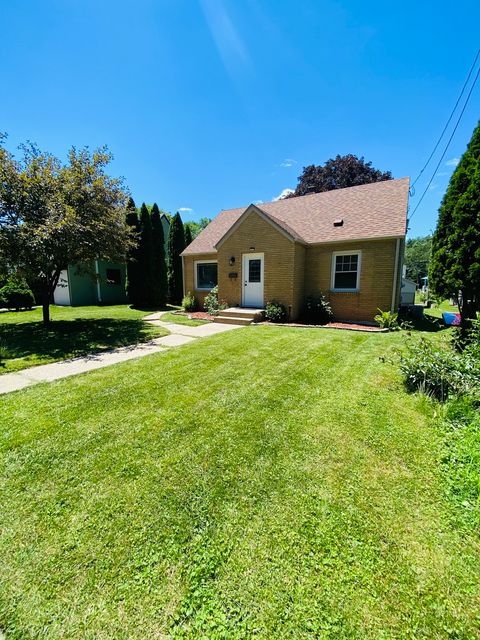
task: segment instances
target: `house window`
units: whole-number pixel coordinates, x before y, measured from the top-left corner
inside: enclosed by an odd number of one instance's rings
[[[335,291],[359,291],[360,277],[361,251],[355,252],[334,252],[332,258],[332,279],[331,288]]]
[[[196,262],[196,268],[195,272],[196,278],[196,284],[195,288],[198,289],[211,290],[218,284],[218,267],[216,262],[205,262]]]
[[[111,268],[107,268],[106,271],[106,279],[108,284],[120,285],[121,283],[121,274],[120,269]]]

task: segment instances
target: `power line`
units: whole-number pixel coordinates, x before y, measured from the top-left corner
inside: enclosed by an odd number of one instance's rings
[[[473,82],[457,121],[443,152],[429,181],[419,201],[418,201],[414,210],[409,218],[409,222],[410,222],[421,203],[435,177],[435,176],[446,153],[457,129],[477,81],[480,74],[480,67],[479,67]]]
[[[447,121],[431,153],[423,167],[418,175],[411,185],[410,189],[412,189],[423,173],[429,164],[437,149],[450,123],[460,101],[467,86],[478,59],[480,55],[480,49],[478,49],[474,60],[471,66],[466,79],[464,83],[460,93]]]

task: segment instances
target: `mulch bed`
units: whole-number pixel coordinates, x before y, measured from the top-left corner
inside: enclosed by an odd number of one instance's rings
[[[201,320],[212,321],[214,320],[214,316],[206,312],[203,312],[199,311],[197,312],[192,312],[187,314],[189,319],[194,319]]]

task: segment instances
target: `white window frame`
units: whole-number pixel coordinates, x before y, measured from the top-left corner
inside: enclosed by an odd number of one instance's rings
[[[345,251],[337,251],[332,253],[331,270],[331,291],[341,293],[356,292],[360,291],[361,264],[362,254],[361,250],[347,250]],[[356,288],[335,288],[336,260],[336,256],[344,256],[346,255],[357,255],[358,257],[357,269]]]
[[[218,283],[218,260],[196,260],[198,261],[194,261],[194,274],[195,290],[202,291],[211,291],[211,288],[207,287],[199,287],[198,284],[197,279],[198,281],[198,275],[197,266],[201,264],[217,264],[217,285]]]

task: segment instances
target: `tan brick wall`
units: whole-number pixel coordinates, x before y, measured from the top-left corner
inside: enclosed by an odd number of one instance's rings
[[[264,303],[274,300],[279,301],[287,307],[294,307],[294,297],[293,293],[294,283],[295,244],[256,213],[252,212],[231,235],[223,242],[218,251],[219,277],[219,297],[225,300],[231,305],[240,305],[242,301],[242,285],[243,281],[242,264],[242,257],[244,253],[264,253]],[[239,276],[235,279],[228,277],[231,272],[236,272]],[[231,257],[235,257],[235,265],[231,268],[229,261]]]
[[[305,296],[323,291],[330,301],[336,318],[340,320],[355,320],[372,321],[378,307],[384,310],[390,310],[394,272],[396,240],[338,243],[305,247],[288,239],[253,211],[220,247],[218,252],[199,256],[188,256],[184,257],[185,277],[185,290],[193,292],[201,308],[207,292],[195,290],[194,279],[194,265],[196,260],[210,260],[218,262],[219,287],[219,297],[232,306],[242,306],[242,254],[247,253],[264,253],[264,301],[278,300],[291,310],[291,319],[295,320],[302,311]],[[332,256],[334,251],[362,251],[360,282],[360,291],[353,293],[330,292]],[[235,257],[235,266],[229,266],[230,257]],[[229,273],[237,273],[237,278],[230,278]],[[398,279],[402,275],[398,268]],[[401,242],[400,255],[403,249]]]
[[[305,270],[305,295],[314,294],[321,290],[330,300],[335,317],[340,320],[355,320],[372,321],[374,316],[377,312],[377,307],[383,310],[390,310],[391,304],[394,273],[396,239],[362,242],[334,243],[326,245],[311,246],[307,248]],[[343,293],[330,291],[331,281],[332,253],[338,251],[350,251],[362,251],[361,258],[360,291],[353,293]]]
[[[218,257],[216,253],[209,254],[194,256],[186,256],[183,258],[184,262],[184,293],[189,292],[193,293],[200,308],[203,309],[204,298],[208,293],[208,291],[195,289],[195,262],[198,260],[208,260],[217,261]]]

